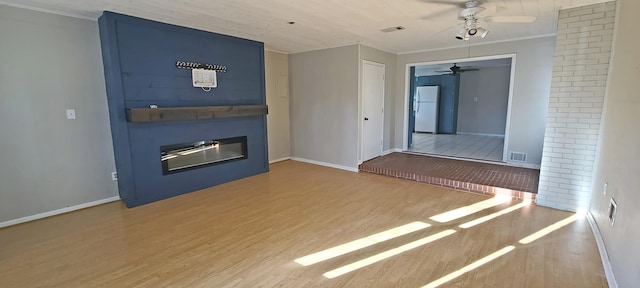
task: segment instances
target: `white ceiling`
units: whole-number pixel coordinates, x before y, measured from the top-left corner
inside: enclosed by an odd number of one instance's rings
[[[178,25],[265,42],[266,49],[288,53],[300,52],[359,43],[395,53],[402,53],[465,45],[453,37],[458,28],[457,7],[442,2],[464,4],[463,0],[272,0],[79,0],[0,0],[0,4],[4,4],[92,19],[96,19],[106,10]],[[473,37],[472,43],[484,43],[555,34],[558,9],[610,1],[606,0],[483,0],[483,6],[489,8],[479,16],[499,15],[525,15],[538,17],[537,21],[529,24],[486,23],[491,33],[484,39]],[[379,30],[396,26],[404,26],[406,30],[385,33]],[[291,26],[288,21],[296,21]]]

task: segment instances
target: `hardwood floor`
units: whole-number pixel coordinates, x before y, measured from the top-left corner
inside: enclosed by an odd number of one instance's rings
[[[130,209],[117,202],[16,226],[0,229],[0,287],[360,287],[470,287],[607,287],[593,235],[585,218],[571,221],[571,213],[437,187],[420,183],[365,173],[354,173],[286,160],[271,166],[271,172],[139,207]],[[349,242],[350,245],[329,251],[346,253],[315,264],[302,265],[294,260]],[[341,268],[351,268],[368,264],[350,272]],[[555,228],[554,223],[567,225]],[[534,234],[542,230],[546,235]]]
[[[413,133],[413,145],[408,150],[414,152],[460,158],[476,159],[480,160],[502,162],[504,141],[504,136],[491,136],[463,134],[441,134],[419,133]]]

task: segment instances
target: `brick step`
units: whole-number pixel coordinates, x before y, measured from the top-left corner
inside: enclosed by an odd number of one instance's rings
[[[539,170],[491,164],[481,163],[402,153],[393,153],[388,155],[376,158],[359,165],[359,171],[393,177],[475,193],[487,195],[508,195],[515,199],[526,199],[535,200]]]

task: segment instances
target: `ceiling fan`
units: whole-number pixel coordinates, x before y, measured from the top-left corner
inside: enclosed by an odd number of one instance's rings
[[[478,71],[480,70],[476,68],[466,67],[461,67],[457,66],[457,63],[453,63],[455,64],[447,70],[443,71],[434,71],[437,72],[442,73],[451,72],[451,74],[456,74],[468,71]]]
[[[530,23],[536,20],[536,16],[489,16],[482,18],[478,15],[488,8],[481,6],[481,1],[473,0],[467,1],[463,4],[453,2],[444,0],[427,0],[427,2],[438,3],[459,6],[460,8],[457,19],[465,21],[460,25],[464,25],[455,36],[456,39],[467,41],[472,36],[484,38],[489,34],[489,30],[486,28],[480,25],[480,21],[500,23]]]

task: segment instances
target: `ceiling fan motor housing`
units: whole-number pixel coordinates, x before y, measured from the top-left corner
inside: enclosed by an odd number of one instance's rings
[[[478,14],[486,10],[485,7],[480,6],[480,1],[473,0],[465,2],[464,7],[458,13],[458,19],[464,21],[464,25],[455,36],[456,39],[467,41],[473,36],[484,38],[489,34],[489,30],[479,25],[479,21]],[[536,20],[536,16],[491,16],[484,18],[484,21],[492,22],[515,23],[530,23]]]
[[[487,9],[479,6],[477,7],[466,8],[459,11],[458,18],[461,20],[477,19],[476,16],[478,14]]]

